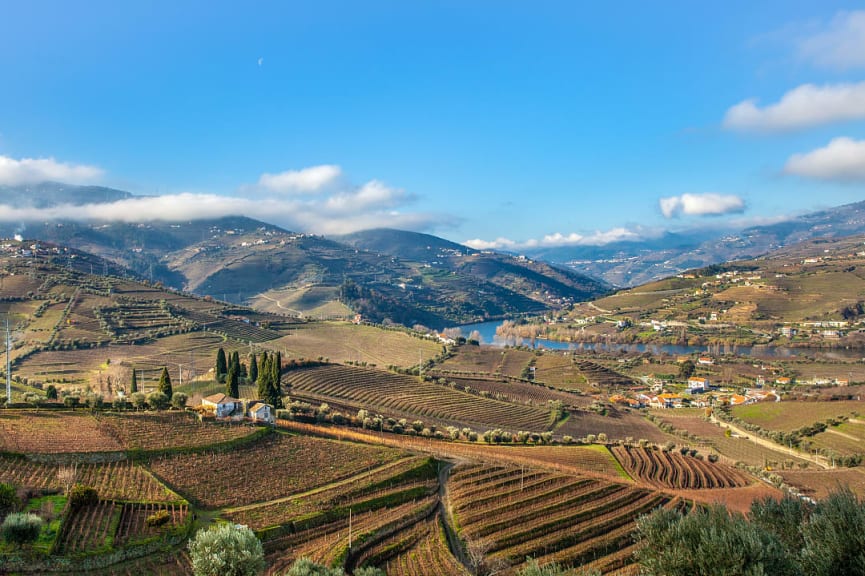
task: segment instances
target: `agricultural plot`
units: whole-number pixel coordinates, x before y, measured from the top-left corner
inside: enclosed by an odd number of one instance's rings
[[[500,373],[503,356],[512,351],[489,347],[463,346],[456,349],[452,356],[443,361],[438,367],[442,370],[457,373],[490,375]]]
[[[189,512],[187,504],[151,504],[119,503],[108,500],[100,500],[100,502],[69,511],[63,523],[61,531],[57,538],[56,553],[66,555],[71,555],[96,552],[101,550],[108,551],[113,547],[133,544],[137,541],[162,534],[167,530],[181,526],[187,522]],[[161,526],[147,526],[147,518],[157,512],[164,510],[167,514],[167,522]]]
[[[610,558],[604,566],[611,570],[622,568],[633,562],[632,556],[620,556],[620,550],[631,545],[635,521],[640,515],[662,506],[679,506],[680,502],[664,494],[598,479],[514,467],[471,465],[458,468],[451,478],[449,492],[453,510],[463,538],[471,540],[485,539],[491,543],[489,557],[502,560],[515,569],[523,564],[528,555],[542,562],[555,561],[565,565],[578,566]]]
[[[440,516],[437,514],[431,518],[418,523],[412,528],[399,532],[366,551],[359,558],[358,565],[371,565],[381,567],[388,576],[426,576],[434,574],[453,576],[469,576],[469,572],[456,559],[449,550]]]
[[[336,365],[326,365],[291,371],[284,376],[284,381],[290,383],[293,391],[297,391],[305,395],[314,395],[325,401],[329,398],[354,403],[361,407],[385,412],[389,410],[423,419],[435,419],[440,421],[473,425],[504,427],[515,430],[543,431],[550,427],[550,410],[479,397],[429,382],[420,381],[416,378],[383,371]]]
[[[564,355],[552,353],[546,353],[536,358],[535,381],[543,383],[561,389],[586,391],[590,389],[586,378],[576,366],[570,355]]]
[[[547,468],[572,473],[602,476],[629,483],[630,478],[605,446],[601,445],[534,446],[530,445],[491,445],[479,443],[433,441],[425,438],[390,434],[381,435],[377,432],[344,428],[327,428],[291,421],[278,421],[279,426],[304,434],[325,434],[341,440],[380,443],[402,449],[432,454],[438,457],[474,460],[498,464],[525,465]]]
[[[390,448],[341,442],[307,436],[294,436],[276,433],[246,446],[241,450],[225,452],[213,451],[190,454],[178,454],[156,458],[150,462],[151,470],[180,493],[208,508],[243,505],[274,500],[355,475],[401,457],[401,451]]]
[[[633,379],[600,364],[588,360],[580,359],[576,359],[576,365],[584,379],[588,382],[590,387],[599,389],[608,390],[634,387],[636,383]]]
[[[367,470],[339,482],[314,488],[308,492],[268,502],[224,510],[222,515],[234,522],[247,525],[256,530],[286,524],[296,519],[336,507],[363,506],[362,502],[380,499],[393,499],[401,494],[424,495],[438,487],[435,463],[428,457],[418,456],[395,461],[374,469]]]
[[[662,444],[677,438],[662,431],[645,419],[638,413],[609,409],[607,415],[602,415],[589,411],[584,410],[572,413],[570,417],[556,428],[556,434],[569,435],[575,438],[583,438],[590,434],[597,435],[603,433],[611,440],[615,439],[624,440],[630,438],[636,441],[644,439],[650,442]]]
[[[98,503],[81,507],[68,513],[63,523],[61,531],[57,538],[56,551],[60,554],[70,555],[89,551],[110,549],[120,519],[121,507],[112,501],[101,499]]]
[[[145,392],[148,386],[155,386],[163,366],[169,367],[174,384],[179,384],[180,378],[179,369],[183,371],[182,381],[186,382],[194,375],[198,375],[210,369],[214,361],[216,349],[221,345],[229,352],[237,349],[244,355],[249,348],[230,342],[225,343],[222,336],[207,332],[191,332],[164,337],[148,343],[132,345],[112,345],[107,348],[89,348],[39,352],[20,362],[16,370],[17,374],[45,383],[53,383],[61,388],[75,387],[80,389],[88,385],[107,395],[107,390],[100,390],[99,381],[106,383],[109,377],[116,388],[124,388],[130,382],[132,366],[138,371],[139,384]]]
[[[317,562],[329,565],[342,561],[347,555],[349,535],[347,510],[329,522],[295,532],[266,543],[265,551],[273,550],[267,557],[270,567],[266,574],[274,575],[283,574],[293,561],[300,557],[307,557]],[[353,541],[353,554],[359,554],[368,546],[373,546],[383,538],[395,533],[400,533],[432,516],[439,503],[437,495],[430,495],[410,501],[389,506],[381,506],[353,513],[351,518]]]
[[[538,357],[533,353],[522,350],[510,349],[503,350],[501,361],[500,370],[503,375],[517,378],[521,376],[531,360]]]
[[[192,448],[216,445],[248,437],[259,431],[259,427],[242,424],[218,423],[206,423],[199,421],[196,415],[188,412],[149,412],[143,413],[108,414],[100,416],[99,420],[101,428],[127,450],[156,450]]]
[[[30,292],[36,292],[42,283],[41,279],[25,274],[17,274],[15,275],[0,275],[0,298],[20,298]]]
[[[752,482],[743,472],[728,466],[703,460],[676,452],[619,445],[612,448],[612,452],[631,476],[641,482],[657,488],[666,489],[709,489],[745,487]]]
[[[498,380],[493,377],[475,377],[453,376],[442,373],[432,373],[436,379],[455,383],[458,390],[468,387],[475,393],[485,393],[494,398],[512,402],[545,407],[549,401],[558,401],[567,406],[590,403],[590,399],[567,392],[551,389],[541,385],[531,384],[519,381],[506,381]]]
[[[0,415],[0,450],[15,453],[74,453],[119,451],[123,449],[122,445],[102,428],[96,418],[92,415],[76,413],[36,411],[26,411],[6,412]]]
[[[364,362],[380,366],[394,365],[403,367],[416,366],[420,357],[427,360],[441,354],[442,345],[432,340],[419,338],[398,330],[388,330],[372,326],[358,325],[342,322],[315,322],[300,324],[288,330],[287,335],[265,345],[275,350],[283,350],[283,358],[327,358],[334,362]]]
[[[695,444],[702,449],[713,449],[732,463],[741,462],[749,466],[776,468],[780,468],[790,463],[795,466],[809,466],[807,461],[753,442],[746,438],[725,435],[723,428],[704,419],[702,409],[678,409],[672,410],[655,411],[652,413],[663,422],[669,423],[678,430],[683,430],[696,437],[696,440],[685,440],[679,437],[671,437],[675,443]]]
[[[749,423],[758,425],[767,430],[775,430],[787,432],[821,421],[842,416],[848,416],[865,410],[865,403],[857,401],[815,402],[809,402],[790,401],[786,402],[761,403],[734,407],[732,412],[734,416]]]
[[[865,470],[861,467],[854,468],[838,468],[827,470],[814,470],[800,471],[789,470],[776,472],[783,478],[785,483],[797,489],[803,494],[815,499],[822,499],[842,487],[848,487],[855,493],[861,496],[865,491]]]
[[[0,481],[31,489],[44,489],[61,490],[65,487],[59,473],[63,469],[72,474],[72,481],[94,487],[101,498],[112,500],[128,500],[158,502],[172,502],[181,501],[180,497],[166,488],[141,466],[127,461],[112,462],[104,464],[80,464],[67,466],[29,461],[22,458],[0,457]]]
[[[165,528],[147,525],[147,519],[155,514],[164,510],[168,517],[167,526],[172,527],[180,526],[186,523],[190,508],[184,503],[157,504],[151,503],[123,503],[115,537],[115,545],[122,546],[159,535]]]

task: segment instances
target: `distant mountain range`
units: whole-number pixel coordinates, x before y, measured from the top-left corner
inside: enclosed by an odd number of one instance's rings
[[[668,233],[653,239],[613,243],[602,246],[577,246],[527,249],[523,252],[529,256],[568,266],[579,272],[603,279],[616,286],[634,286],[673,275],[689,269],[735,260],[753,258],[779,248],[810,239],[827,237],[836,238],[865,232],[865,201],[850,204],[811,213],[773,224],[726,231],[697,230],[681,233]]]
[[[535,314],[610,292],[609,284],[572,271],[522,257],[476,251],[429,235],[391,230],[376,230],[335,239],[294,232],[241,216],[177,223],[163,222],[141,223],[56,221],[0,224],[0,235],[10,236],[23,230],[23,236],[85,251],[125,267],[136,276],[176,288],[274,312],[321,316],[351,316],[355,311],[374,321],[391,321],[407,325],[423,324],[434,328],[528,313]],[[97,187],[80,187],[48,183],[34,186],[3,189],[2,203],[17,206],[49,207],[61,204],[103,203],[131,197],[127,192]]]

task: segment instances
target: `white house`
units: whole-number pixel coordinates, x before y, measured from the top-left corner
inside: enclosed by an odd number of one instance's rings
[[[217,418],[223,418],[232,415],[237,409],[242,408],[242,404],[240,400],[226,395],[222,393],[218,393],[209,396],[202,399],[201,406],[208,410],[212,410]]]
[[[691,376],[688,381],[688,391],[691,393],[698,393],[705,392],[709,387],[709,381],[707,378],[695,376]]]
[[[275,423],[274,414],[272,408],[269,404],[256,400],[252,400],[247,404],[246,411],[246,416],[255,422]]]

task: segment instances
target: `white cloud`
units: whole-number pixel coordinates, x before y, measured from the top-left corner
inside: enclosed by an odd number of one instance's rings
[[[529,248],[585,245],[586,246],[599,246],[621,241],[646,239],[657,235],[657,230],[641,229],[630,229],[622,227],[618,227],[605,231],[597,231],[587,234],[574,233],[564,234],[558,232],[548,234],[539,239],[530,239],[523,241],[517,241],[503,237],[492,240],[475,239],[464,241],[463,244],[478,250],[515,250]]]
[[[669,197],[659,199],[659,205],[662,213],[667,219],[682,216],[713,216],[743,212],[745,208],[744,200],[740,197],[735,195],[725,195],[713,193],[692,194],[688,193],[679,196]]]
[[[489,241],[478,238],[464,241],[462,244],[478,250],[486,250],[509,249],[519,248],[520,244],[515,241],[503,237],[499,237],[494,240]]]
[[[797,49],[800,57],[823,67],[842,70],[865,67],[865,11],[854,11],[852,12],[839,12],[825,29],[801,39],[798,44]]]
[[[307,194],[318,193],[338,184],[342,176],[342,169],[336,165],[319,165],[298,170],[291,170],[275,174],[265,173],[261,175],[258,182],[259,186],[269,191],[284,193]]]
[[[798,129],[843,121],[865,119],[865,81],[854,84],[839,84],[819,86],[808,84],[801,85],[786,93],[779,102],[760,108],[754,99],[746,100],[730,108],[726,113],[723,123],[725,128],[734,130],[772,132]]]
[[[407,202],[413,199],[400,189],[390,188],[382,182],[377,180],[372,180],[358,188],[337,193],[327,199],[326,206],[329,210],[340,213],[359,212],[373,208],[391,208]]]
[[[827,146],[806,153],[792,155],[785,164],[784,173],[824,180],[853,181],[865,181],[865,141],[842,137],[831,140]]]
[[[203,193],[185,193],[148,197],[135,197],[114,202],[82,205],[65,205],[41,209],[4,206],[0,197],[0,221],[20,222],[61,220],[84,221],[116,221],[130,223],[157,221],[179,222],[242,215],[278,225],[291,230],[324,234],[339,234],[377,227],[390,227],[420,231],[455,224],[454,218],[444,214],[403,211],[416,198],[400,189],[393,188],[376,179],[357,187],[344,183],[337,166],[335,170],[326,171],[307,169],[282,173],[300,175],[294,182],[306,185],[308,191],[318,185],[318,193],[313,195],[285,194],[248,186],[241,187],[237,194],[229,196]]]
[[[86,184],[99,180],[104,173],[100,168],[88,165],[59,162],[52,158],[28,158],[16,159],[0,155],[0,185],[13,185],[30,184],[48,181],[56,181],[71,184]]]

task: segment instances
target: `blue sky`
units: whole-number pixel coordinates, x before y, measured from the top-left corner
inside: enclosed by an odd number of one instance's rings
[[[58,2],[1,0],[0,5],[0,184],[25,184],[43,179],[107,185],[158,198],[49,212],[0,207],[2,220],[63,217],[179,220],[241,212],[295,229],[329,234],[377,226],[416,229],[485,248],[596,242],[655,234],[660,230],[770,221],[813,209],[865,200],[865,18],[854,2],[492,2]]]

